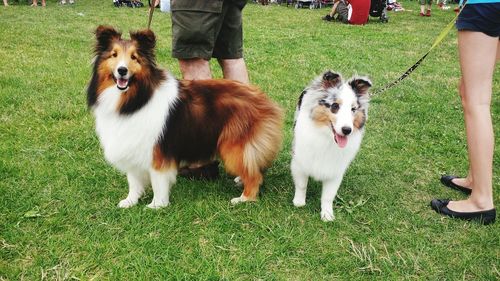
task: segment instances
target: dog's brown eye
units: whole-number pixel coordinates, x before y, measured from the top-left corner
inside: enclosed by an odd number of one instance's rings
[[[351,111],[352,109],[352,112],[354,112],[358,109],[356,107],[352,107]]]
[[[112,57],[117,57],[117,53],[115,51],[113,54],[112,52]]]
[[[340,107],[338,103],[333,103],[331,106],[332,113],[333,111],[337,111],[339,108]]]
[[[134,55],[132,55],[131,58],[133,60],[137,60],[137,57]]]

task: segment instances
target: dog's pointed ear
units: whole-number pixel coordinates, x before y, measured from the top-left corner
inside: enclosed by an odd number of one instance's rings
[[[368,78],[364,77],[353,77],[349,82],[348,84],[350,85],[357,96],[367,96],[368,92],[368,90],[372,87],[372,83]]]
[[[134,32],[131,32],[130,35],[131,39],[136,42],[139,48],[147,53],[148,53],[154,50],[156,43],[156,37],[154,33],[149,29],[145,29],[143,30],[138,31]]]
[[[322,84],[325,89],[326,89],[338,86],[339,85],[342,83],[342,78],[340,74],[339,74],[329,70],[325,72],[322,77]]]
[[[104,51],[107,50],[110,45],[111,42],[115,40],[120,40],[121,38],[121,33],[114,29],[113,27],[109,26],[99,25],[95,31],[95,33],[97,41],[96,48],[96,52],[99,53]]]

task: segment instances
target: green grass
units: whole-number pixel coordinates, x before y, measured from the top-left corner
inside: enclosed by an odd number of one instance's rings
[[[110,1],[77,0],[74,6],[60,6],[53,0],[48,0],[48,8],[30,8],[25,1],[12,2],[10,7],[0,7],[0,245],[0,280],[164,280],[168,279],[211,280],[498,280],[500,276],[500,223],[488,226],[448,219],[435,214],[428,206],[432,198],[466,198],[461,194],[441,187],[438,178],[443,173],[466,174],[467,156],[461,105],[456,91],[459,75],[455,30],[451,32],[415,72],[400,84],[373,99],[366,134],[362,148],[346,175],[335,204],[336,221],[324,224],[319,217],[320,183],[310,182],[307,206],[299,209],[292,206],[293,186],[289,169],[293,114],[298,95],[314,76],[330,68],[349,76],[356,73],[371,75],[375,90],[398,77],[426,51],[444,26],[454,17],[454,12],[434,9],[432,18],[418,18],[418,1],[403,1],[406,12],[391,12],[389,24],[379,24],[374,20],[362,27],[323,22],[319,19],[329,10],[296,9],[289,7],[248,5],[244,11],[245,55],[252,81],[286,109],[285,144],[277,160],[267,174],[259,202],[231,207],[229,200],[242,192],[226,175],[216,182],[191,181],[179,178],[171,196],[171,206],[157,211],[144,208],[153,195],[150,190],[135,208],[124,210],[115,207],[127,194],[126,178],[105,162],[94,131],[93,119],[86,107],[85,87],[90,77],[94,28],[99,24],[112,24],[126,33],[147,26],[147,9],[113,8]],[[170,15],[158,12],[154,15],[152,28],[158,35],[158,63],[179,76],[177,61],[170,57],[171,36]],[[494,174],[495,201],[500,203],[500,142],[500,74],[496,68],[492,109],[496,138]],[[222,73],[213,64],[216,76]]]

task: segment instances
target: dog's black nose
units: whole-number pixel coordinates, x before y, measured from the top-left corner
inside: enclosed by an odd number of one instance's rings
[[[345,126],[346,127],[342,127],[342,133],[345,135],[349,135],[352,131],[353,130],[349,127]]]
[[[123,76],[127,75],[128,69],[125,67],[119,67],[118,70],[117,70],[120,75]]]

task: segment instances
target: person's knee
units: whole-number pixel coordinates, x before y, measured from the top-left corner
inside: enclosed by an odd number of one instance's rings
[[[237,68],[245,65],[245,63],[243,58],[238,58],[236,59],[218,59],[218,62],[223,69],[226,68]]]
[[[240,58],[236,59],[218,59],[218,61],[223,71],[224,78],[229,79],[235,80],[243,83],[248,84],[249,82],[248,72],[247,71],[246,64],[243,58]]]
[[[183,79],[191,80],[200,79],[211,79],[211,72],[210,68],[209,61],[199,58],[195,58],[193,59],[179,59],[179,63],[181,72],[183,76]]]

